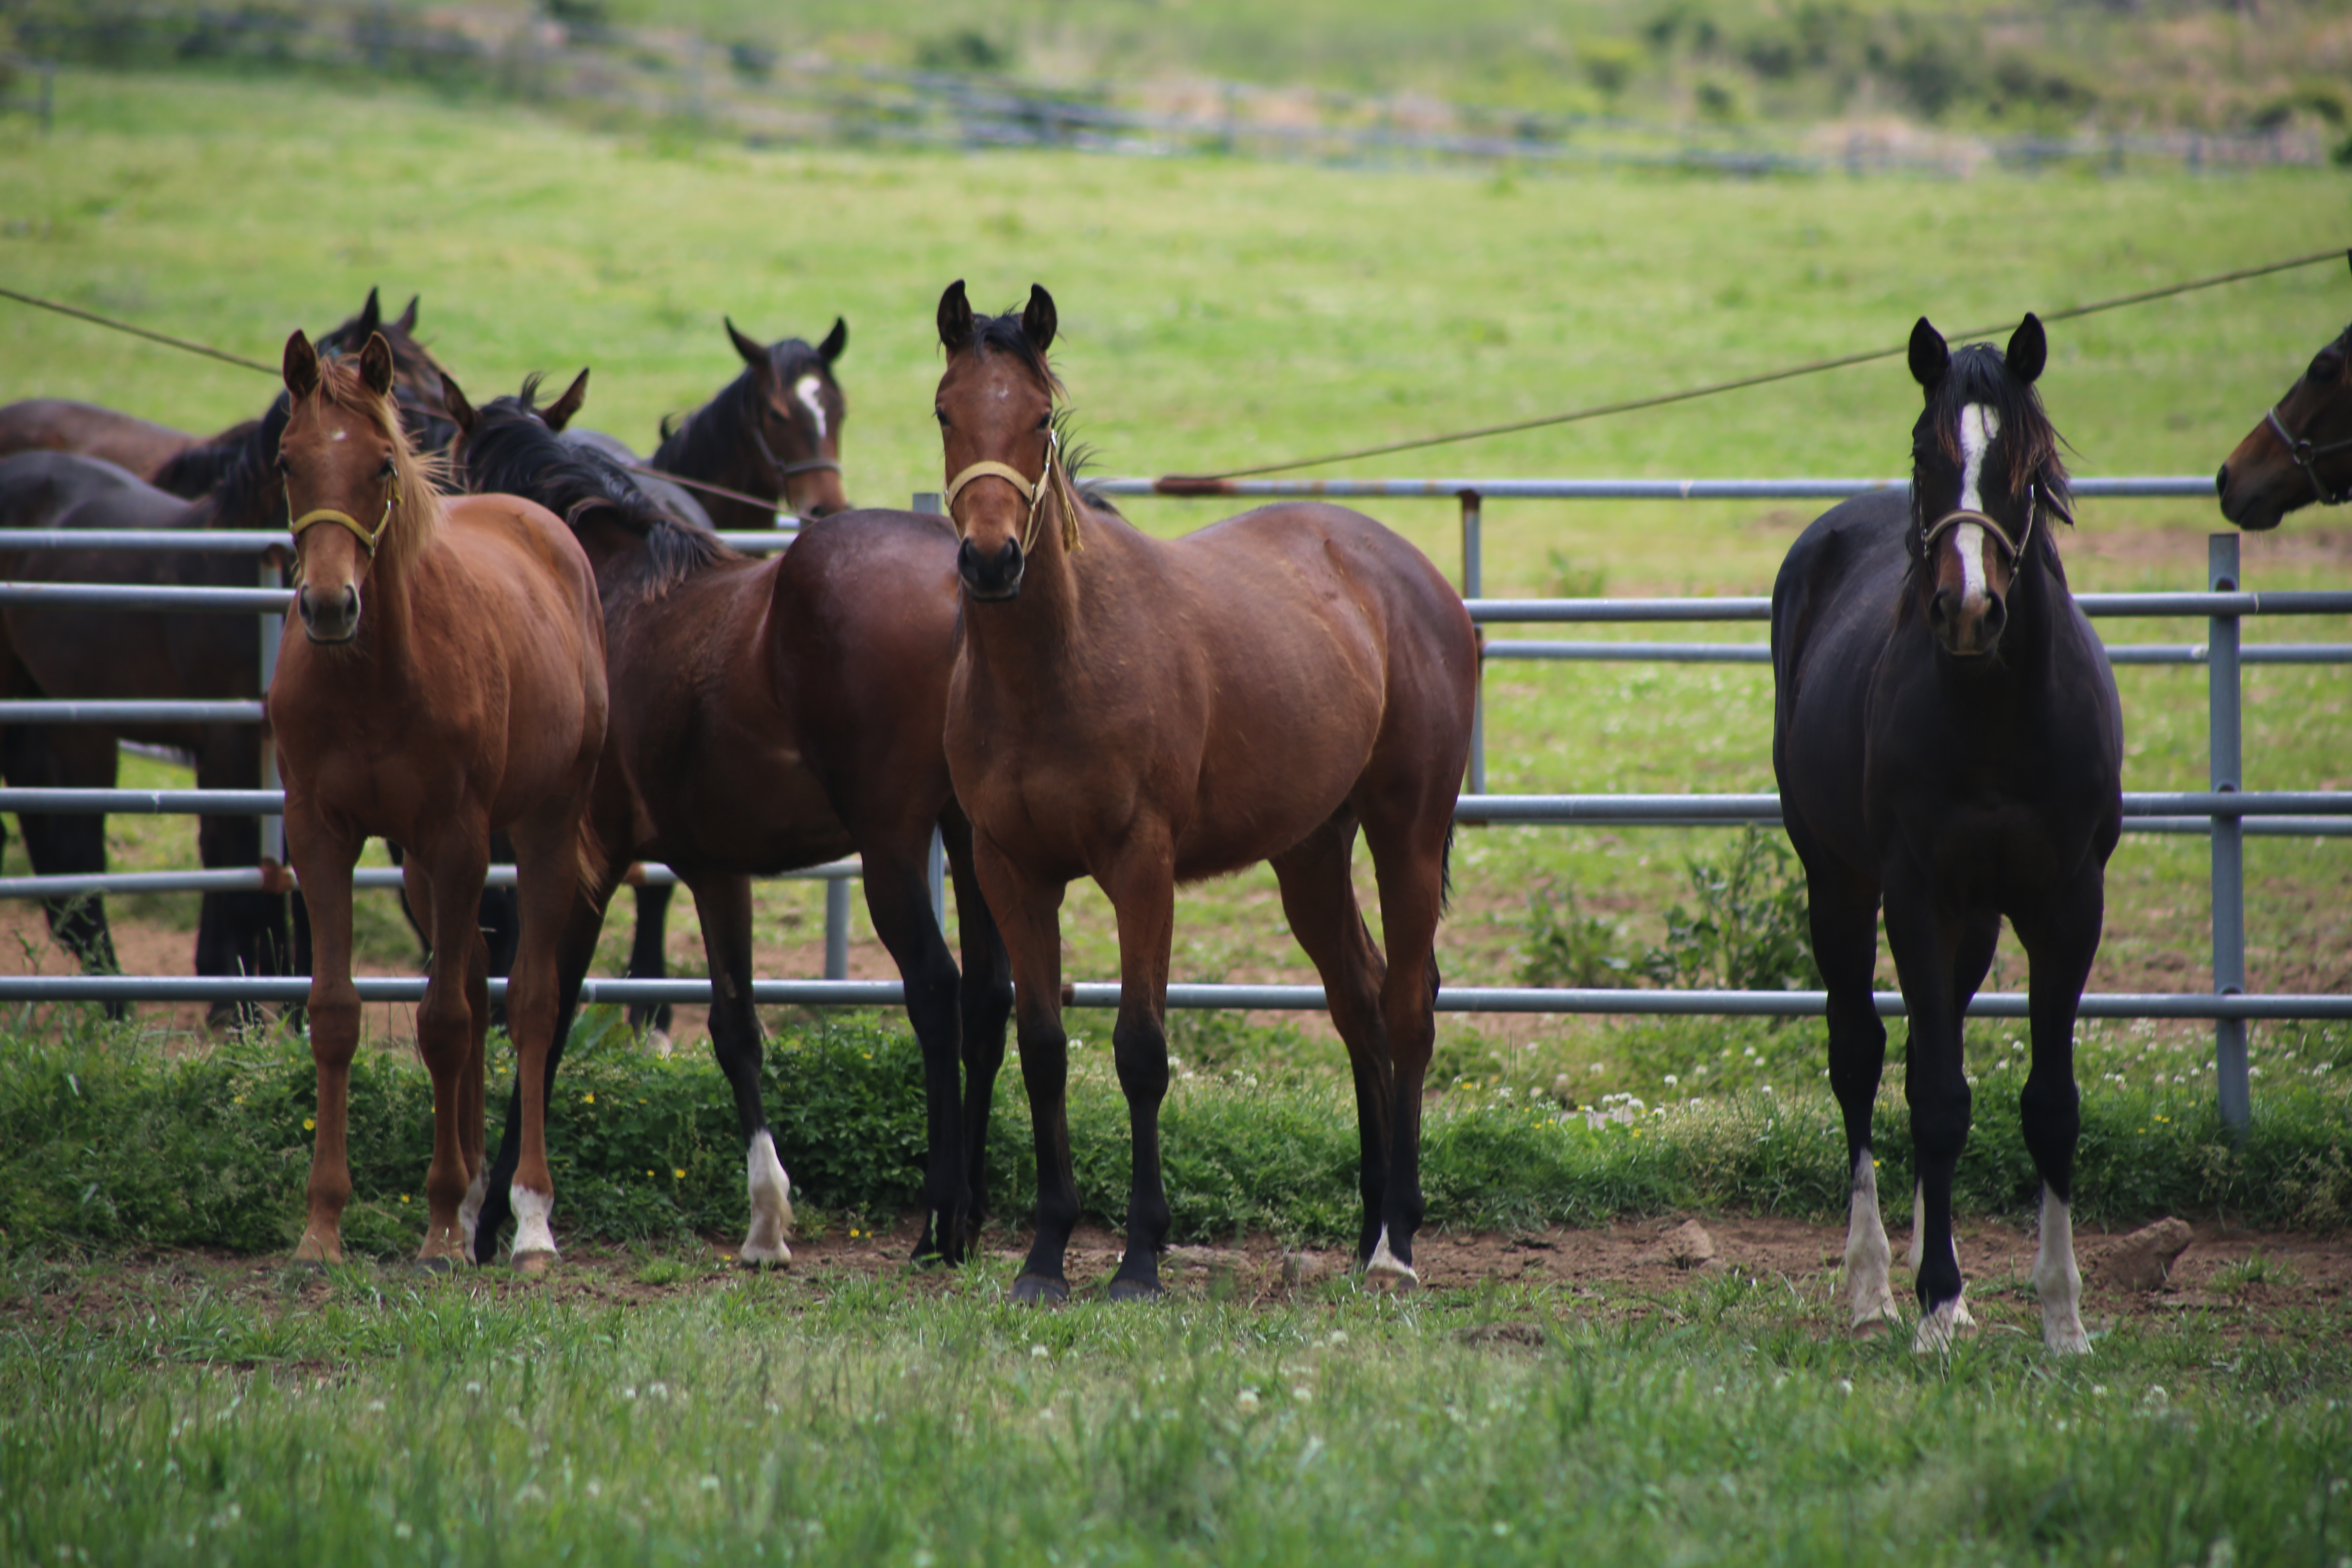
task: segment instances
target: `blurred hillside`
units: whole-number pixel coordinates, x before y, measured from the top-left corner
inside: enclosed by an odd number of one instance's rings
[[[1139,152],[1205,151],[1328,158],[1570,157],[1726,164],[1974,167],[1979,162],[2159,156],[2192,163],[2352,161],[2352,6],[2340,0],[2075,0],[2031,8],[1947,0],[1597,0],[1568,6],[1525,0],[481,0],[473,4],[300,5],[289,0],[0,0],[0,48],[89,64],[224,70],[344,70],[425,81],[448,91],[546,100],[589,113],[696,121],[755,139],[1077,144]]]

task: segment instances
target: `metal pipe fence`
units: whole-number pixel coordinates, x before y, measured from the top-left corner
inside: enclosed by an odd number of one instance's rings
[[[2205,643],[2120,645],[2107,650],[2113,664],[2205,667],[2212,750],[2210,790],[2126,795],[2126,831],[2210,837],[2215,986],[2210,994],[2093,994],[2084,997],[2083,1016],[2214,1019],[2221,1109],[2234,1126],[2249,1119],[2244,1026],[2247,1018],[2352,1018],[2352,998],[2244,994],[2242,842],[2245,836],[2352,837],[2352,791],[2252,792],[2240,788],[2241,668],[2246,664],[2352,663],[2352,643],[2241,643],[2240,624],[2248,616],[2352,615],[2352,592],[2252,593],[2241,582],[2236,533],[2213,535],[2206,591],[2076,595],[2076,603],[2092,617],[2206,618]],[[1455,499],[1462,511],[1463,588],[1487,660],[1769,663],[1769,647],[1752,643],[1486,640],[1483,628],[1497,625],[1758,622],[1769,617],[1767,597],[1512,600],[1483,596],[1483,508],[1486,499],[1689,500],[1832,500],[1908,487],[1905,479],[1192,479],[1099,480],[1106,495],[1191,498]],[[1482,680],[1468,775],[1455,819],[1473,825],[1778,826],[1779,799],[1771,794],[1500,795],[1486,792]],[[1444,1011],[1787,1016],[1821,1015],[1822,994],[1446,987],[1438,1003]],[[263,622],[264,690],[289,595],[283,587],[183,588],[0,582],[0,604],[42,603],[130,609],[258,613]],[[0,977],[0,1000],[300,1000],[308,982],[180,977]],[[112,791],[0,788],[0,810],[257,815],[274,826],[283,795],[274,788],[254,791]],[[827,880],[827,980],[755,982],[756,1002],[815,1005],[891,1005],[902,998],[896,983],[846,982],[847,882],[856,862],[843,861],[787,875]],[[0,701],[0,722],[261,722],[261,703]],[[123,532],[12,534],[9,549],[205,550],[273,557],[289,544],[278,531]],[[0,897],[71,897],[118,891],[221,890],[268,886],[262,869],[0,879]],[[1172,1007],[1322,1008],[1320,986],[1171,985]],[[2164,477],[2076,479],[2077,498],[2210,497],[2209,479]],[[707,981],[591,981],[583,1000],[707,1002]],[[361,981],[371,999],[404,1000],[422,994],[421,980]],[[1983,994],[1971,1016],[2025,1016],[2023,995]],[[782,550],[793,533],[729,534],[741,550]],[[1116,985],[1077,985],[1078,1006],[1115,1006]],[[943,869],[935,840],[931,866],[935,910],[943,910]],[[358,886],[396,886],[397,871],[362,870]],[[1899,1015],[1899,996],[1881,993],[1880,1012]],[[939,510],[937,495],[921,494],[915,510]],[[646,881],[670,880],[665,868],[647,867]]]

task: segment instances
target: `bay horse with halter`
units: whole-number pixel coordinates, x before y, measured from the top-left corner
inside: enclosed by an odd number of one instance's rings
[[[2235,448],[2216,477],[2222,515],[2241,529],[2258,532],[2277,527],[2288,512],[2314,504],[2335,506],[2352,502],[2352,325],[2316,353],[2305,372]]]
[[[904,979],[907,1012],[923,1052],[928,1126],[927,1218],[916,1256],[959,1262],[975,1246],[985,1210],[986,1125],[1011,1001],[1003,952],[971,868],[971,830],[954,804],[942,738],[958,609],[955,539],[941,519],[904,511],[847,511],[807,524],[789,552],[760,561],[737,554],[716,533],[676,516],[604,452],[560,439],[525,394],[491,402],[473,420],[459,450],[474,481],[529,493],[568,519],[592,562],[602,598],[612,712],[590,814],[602,853],[562,940],[557,1044],[546,1061],[547,1093],[608,903],[632,859],[665,860],[694,893],[713,986],[709,1019],[714,1053],[734,1092],[746,1153],[751,1228],[739,1256],[746,1264],[789,1262],[790,1186],[765,1116],[761,1080],[761,1031],[753,1005],[751,878],[858,853],[871,922]],[[927,860],[932,830],[940,831],[957,890],[962,955],[961,974],[930,905]],[[519,1152],[517,1119],[510,1115],[476,1238],[486,1257],[503,1216],[500,1179]],[[553,407],[577,405],[580,381]]]
[[[1012,957],[1022,1069],[1032,1105],[1039,1179],[1036,1236],[1014,1289],[1027,1302],[1066,1298],[1065,1248],[1079,1212],[1067,1129],[1058,910],[1068,881],[1091,875],[1115,907],[1122,993],[1113,1039],[1134,1153],[1126,1254],[1108,1289],[1115,1300],[1155,1294],[1171,1218],[1160,1166],[1159,1110],[1169,1079],[1164,1023],[1175,885],[1270,861],[1291,928],[1321,975],[1354,1071],[1365,1209],[1356,1258],[1373,1279],[1413,1283],[1412,1240],[1424,1209],[1418,1178],[1421,1105],[1439,976],[1433,943],[1443,909],[1453,813],[1467,755],[1478,655],[1471,621],[1456,592],[1413,546],[1360,513],[1320,503],[1263,507],[1169,544],[1148,536],[1072,487],[1055,411],[1060,386],[1045,357],[1057,326],[1052,297],[1036,286],[1022,313],[975,318],[960,280],[941,297],[937,323],[948,363],[936,395],[963,603],[947,719],[946,747],[957,795],[973,825],[978,877]],[[1385,958],[1359,912],[1349,867],[1360,827],[1372,851],[1384,926]]]
[[[2032,1273],[2051,1351],[2087,1351],[2071,1234],[2072,1166],[2081,1120],[2072,1058],[2076,1011],[2102,933],[2105,867],[2120,834],[2121,711],[2101,645],[2069,593],[2053,531],[2073,517],[2056,437],[2032,384],[2047,360],[2043,328],[2030,313],[2001,353],[1986,344],[1953,352],[1923,317],[1912,335],[1908,362],[1926,400],[1914,431],[1910,500],[1885,491],[1843,502],[1813,522],[1791,549],[1774,584],[1771,642],[1776,679],[1774,762],[1788,833],[1806,869],[1814,950],[1827,985],[1830,1080],[1843,1116],[1852,1183],[1846,1265],[1853,1327],[1870,1332],[1895,1320],[1870,1130],[1886,1040],[1872,998],[1880,906],[1910,1021],[1905,1079],[1918,1166],[1911,1251],[1920,1310],[1915,1348],[1940,1349],[1970,1322],[1951,1232],[1951,1184],[1972,1114],[1963,1053],[1964,1013],[1989,969],[2005,915],[2029,957],[2032,1067],[2019,1101],[2025,1142],[2042,1181],[2039,1247]]]
[[[563,522],[532,502],[504,495],[444,499],[394,411],[392,353],[374,336],[353,363],[323,363],[299,331],[287,343],[283,370],[291,405],[278,452],[297,552],[297,606],[304,637],[287,640],[268,702],[286,791],[287,848],[307,894],[317,958],[308,1004],[320,1105],[300,1260],[341,1260],[340,1217],[352,1191],[345,1144],[349,1067],[359,1043],[360,1003],[352,977],[352,872],[367,837],[399,842],[411,907],[428,913],[431,972],[416,1016],[418,1047],[434,1082],[435,1132],[422,1261],[443,1266],[468,1255],[482,1191],[487,961],[477,916],[494,831],[512,835],[519,870],[520,939],[507,1005],[523,1080],[520,1164],[514,1177],[518,1267],[543,1268],[555,1253],[540,1090],[556,1015],[555,945],[591,858],[582,821],[607,717],[601,620],[590,563]]]

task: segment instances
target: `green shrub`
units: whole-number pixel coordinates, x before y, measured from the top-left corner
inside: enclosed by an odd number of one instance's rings
[[[1818,989],[1823,984],[1811,949],[1806,889],[1801,868],[1779,835],[1748,825],[1723,855],[1714,860],[1694,858],[1686,863],[1696,910],[1676,905],[1666,913],[1666,940],[1643,956],[1641,970],[1660,985],[1698,988],[1790,990]]]

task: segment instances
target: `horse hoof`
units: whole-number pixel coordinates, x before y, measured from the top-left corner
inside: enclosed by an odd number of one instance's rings
[[[771,1247],[756,1247],[748,1243],[739,1250],[736,1260],[740,1268],[751,1270],[776,1269],[788,1269],[793,1258],[788,1247],[780,1243]]]
[[[674,1054],[674,1043],[672,1037],[667,1031],[657,1027],[648,1028],[644,1037],[645,1044],[656,1058],[667,1058]]]
[[[541,1277],[551,1269],[557,1255],[553,1251],[541,1249],[513,1254],[510,1265],[516,1271],[528,1277]]]
[[[446,1275],[456,1271],[457,1260],[451,1257],[441,1255],[423,1256],[415,1259],[415,1266],[419,1272],[435,1275]]]
[[[1012,1299],[1017,1304],[1055,1306],[1066,1300],[1068,1293],[1066,1282],[1061,1279],[1024,1273],[1017,1278],[1013,1285]]]
[[[1108,1300],[1117,1302],[1156,1300],[1165,1295],[1165,1289],[1157,1280],[1138,1280],[1114,1278],[1108,1288]]]

